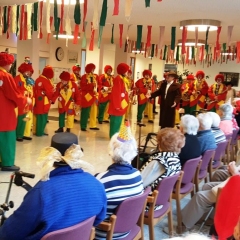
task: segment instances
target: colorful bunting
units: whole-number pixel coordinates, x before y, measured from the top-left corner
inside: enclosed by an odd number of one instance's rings
[[[91,22],[91,35],[89,47],[89,51],[93,51],[94,47],[94,38],[95,30],[93,24],[93,22]]]
[[[57,28],[59,27],[58,24],[58,9],[57,0],[54,0],[54,24],[55,32],[58,32],[59,29]]]
[[[147,42],[147,47],[150,47],[151,45],[151,32],[152,26],[147,26],[147,39],[146,44]]]
[[[182,32],[182,46],[181,53],[184,54],[186,53],[186,49],[185,46],[187,38],[187,27],[184,26]]]
[[[113,12],[113,16],[116,15],[120,14],[119,13],[119,0],[114,0],[114,7]]]
[[[33,19],[34,17],[33,22],[33,28],[34,26],[33,30],[36,31],[38,30],[38,3],[40,2],[35,2],[33,5],[33,10],[34,8],[33,15]]]
[[[145,0],[145,5],[146,9],[148,7],[150,7],[150,0]]]
[[[86,31],[84,31],[83,34],[82,45],[82,49],[86,49],[87,44],[86,37]],[[84,23],[83,29],[86,29],[87,24],[86,20]]]
[[[32,31],[31,27],[32,28],[31,20],[32,14],[32,3],[28,3],[27,5],[26,3],[27,9],[27,19],[26,23],[27,27],[27,39],[31,39]]]
[[[105,26],[106,22],[107,12],[107,7],[108,9],[107,4],[107,0],[103,0],[102,9],[101,15],[100,18],[100,26]]]
[[[61,11],[60,20],[61,18],[60,23],[60,34],[63,34],[64,30],[63,30],[64,16],[64,0],[62,0],[61,3]]]
[[[232,33],[233,29],[233,26],[228,26],[228,35],[227,42],[227,46],[229,46],[231,42]]]
[[[195,27],[195,46],[197,49],[198,39],[198,27]]]
[[[99,0],[94,0],[94,5],[93,16],[93,20],[92,22],[94,31],[96,29],[98,29],[99,20],[98,17],[98,12]]]
[[[3,7],[0,6],[0,37],[2,35],[3,29]]]
[[[221,28],[222,27],[218,27],[217,31],[217,35],[216,46],[216,51],[217,53],[220,49],[219,36],[220,36]]]
[[[143,26],[141,25],[137,25],[137,39],[136,50],[140,50],[141,48],[142,34],[142,30]]]
[[[161,26],[159,27],[160,29],[159,40],[158,44],[160,49],[163,47],[164,38],[165,26]]]
[[[128,22],[129,22],[131,14],[132,8],[132,4],[133,0],[125,0],[125,17]]]
[[[175,49],[176,35],[176,27],[172,27],[171,30],[171,50],[174,50]]]
[[[77,44],[78,42],[79,31],[81,22],[81,16],[80,1],[78,0],[76,0],[76,2],[74,10],[74,20],[75,24],[74,33],[73,44]]]
[[[114,24],[112,24],[112,31],[111,40],[111,44],[114,44]]]
[[[164,48],[164,52],[162,60],[166,60],[167,49],[167,45],[165,45]]]
[[[151,49],[151,58],[155,57],[154,56],[155,44],[152,44]]]
[[[81,31],[85,32],[85,28],[84,27],[85,27],[85,23],[87,11],[87,6],[88,0],[85,0],[84,2],[83,13],[83,30]]]
[[[43,1],[40,1],[39,4],[39,23],[38,32],[38,36],[41,40],[43,38],[42,27],[42,22],[43,8]],[[58,30],[56,31],[59,31],[59,20],[57,20],[57,24]]]
[[[101,42],[102,38],[103,28],[103,26],[100,26],[99,29],[98,44],[98,48],[100,49]]]
[[[47,43],[49,43],[51,34],[51,32],[47,34]],[[50,30],[53,22],[53,17],[51,16],[49,21],[50,23]]]
[[[46,0],[46,29],[48,34],[51,33],[50,18],[50,11],[51,5],[50,4],[50,0]]]
[[[19,32],[20,26],[19,20],[20,12],[20,5],[17,5],[16,20],[16,35],[17,37]]]
[[[207,50],[208,42],[208,36],[210,27],[207,27],[206,33],[205,46],[205,50]]]
[[[20,34],[19,39],[22,40],[23,40],[23,36],[24,34],[23,30],[24,24],[24,5],[21,5],[20,16],[20,22],[19,20],[20,28]]]
[[[10,24],[10,16],[11,10],[11,6],[8,6],[8,11],[7,24],[7,40],[9,38],[9,34]]]
[[[122,40],[123,28],[123,24],[119,24],[119,33],[120,31],[119,44],[120,48],[122,48]]]

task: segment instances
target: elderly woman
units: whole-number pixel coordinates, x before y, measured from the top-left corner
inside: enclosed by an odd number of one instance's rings
[[[223,131],[219,128],[220,122],[221,121],[220,117],[217,113],[213,112],[209,112],[205,113],[208,114],[212,119],[212,123],[211,130],[214,136],[216,144],[220,143],[221,142],[226,140],[226,137]]]
[[[96,178],[103,184],[106,192],[107,198],[107,212],[106,219],[108,219],[111,215],[115,213],[116,208],[127,198],[139,195],[143,193],[143,187],[142,178],[139,171],[131,166],[131,162],[137,154],[137,144],[131,133],[129,124],[127,121],[126,125],[123,124],[120,129],[120,132],[113,135],[110,141],[109,146],[109,153],[112,159],[113,164],[108,167],[107,171],[100,173],[96,174]],[[106,232],[102,231],[98,228],[96,228],[96,239],[106,239]],[[114,233],[114,239],[119,239],[127,236],[128,232],[126,233]]]
[[[175,174],[179,172],[181,168],[180,160],[178,155],[182,148],[185,144],[185,137],[183,133],[179,130],[172,128],[164,128],[159,131],[157,137],[159,152],[153,155],[148,161],[148,162],[143,165],[140,171],[143,179],[144,188],[151,186],[152,191],[154,191],[158,184],[162,179]]]
[[[199,157],[201,155],[200,144],[196,135],[199,127],[199,122],[197,118],[191,115],[185,114],[187,115],[185,115],[181,117],[180,127],[180,131],[184,134],[185,138],[185,144],[180,153],[179,154],[180,161],[182,166],[184,165],[186,161],[190,159]]]
[[[222,104],[219,108],[219,114],[221,118],[221,121],[219,127],[224,133],[225,135],[228,134],[232,134],[233,130],[233,124],[232,120],[233,108],[229,103],[224,103],[226,104]]]
[[[218,148],[217,147],[214,136],[211,130],[212,122],[213,122],[211,117],[209,114],[205,113],[202,113],[198,115],[197,118],[199,122],[199,129],[197,135],[200,145],[201,153],[202,154],[207,150],[214,149]]]

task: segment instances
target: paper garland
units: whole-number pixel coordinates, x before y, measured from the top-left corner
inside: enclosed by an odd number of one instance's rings
[[[143,25],[137,25],[137,37],[136,50],[141,50],[141,46],[142,36],[142,31]]]
[[[115,16],[119,14],[119,0],[114,0],[114,4],[113,13],[113,17],[115,14]]]
[[[119,24],[119,36],[120,34],[119,41],[119,45],[121,49],[122,47],[122,40],[123,28],[123,24]]]

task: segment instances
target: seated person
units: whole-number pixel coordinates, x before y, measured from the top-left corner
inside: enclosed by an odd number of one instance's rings
[[[162,179],[173,175],[178,173],[181,169],[181,165],[180,160],[178,155],[182,148],[185,144],[185,137],[183,133],[179,130],[172,128],[164,128],[159,131],[157,135],[157,140],[158,144],[159,152],[152,155],[148,161],[142,167],[140,171],[143,179],[144,188],[151,186],[152,191],[154,191],[158,185],[158,184]]]
[[[219,113],[221,120],[219,127],[224,133],[225,135],[228,134],[232,134],[233,130],[233,121],[232,123],[233,108],[231,104],[225,103],[226,104],[222,104],[219,108]]]
[[[186,161],[190,159],[199,157],[201,155],[201,151],[200,144],[196,135],[199,127],[199,122],[197,118],[191,115],[185,114],[187,115],[182,116],[181,118],[180,127],[180,131],[184,134],[185,138],[185,143],[184,147],[182,147],[181,151],[179,154],[180,162],[182,167]]]
[[[182,221],[184,225],[187,229],[191,229],[206,212],[207,214],[215,202],[216,203],[217,192],[212,190],[212,188],[217,186],[218,184],[219,186],[219,182],[211,182],[203,185],[202,190],[202,191],[197,192],[191,199],[188,203],[182,210]],[[229,165],[229,171],[231,174],[231,176],[239,175],[239,172],[237,167],[236,166],[235,162],[231,162]]]
[[[100,173],[96,174],[96,178],[102,183],[105,188],[106,193],[107,197],[107,211],[106,220],[113,214],[114,214],[117,207],[127,198],[139,195],[143,193],[143,185],[141,176],[139,171],[131,166],[131,162],[137,154],[137,144],[134,138],[131,133],[130,127],[128,122],[124,123],[126,124],[121,125],[120,132],[113,135],[110,141],[109,146],[109,153],[112,159],[113,164],[108,167],[107,171]],[[96,239],[106,239],[106,233],[98,228],[96,228]],[[129,233],[123,232],[125,233],[114,233],[114,239],[119,239],[127,236]]]
[[[201,150],[201,154],[202,154],[207,150],[214,149],[218,148],[217,147],[214,136],[211,130],[212,123],[212,119],[209,114],[205,113],[201,113],[199,114],[198,114],[197,118],[199,122],[199,129],[197,135],[197,137],[199,141]]]
[[[219,128],[220,122],[221,121],[220,117],[217,113],[213,112],[207,112],[206,114],[210,115],[212,119],[212,123],[211,130],[214,136],[216,144],[219,144],[217,143],[222,142],[226,140],[226,137],[223,131]]]
[[[38,159],[37,163],[41,168],[41,179],[26,195],[21,205],[4,223],[0,230],[0,240],[11,240],[40,239],[49,232],[69,227],[77,224],[93,216],[97,216],[93,225],[99,224],[106,216],[106,194],[102,184],[93,176],[84,170],[91,170],[92,166],[86,162],[80,159],[83,155],[79,145],[77,136],[71,133],[57,133],[52,138],[51,147],[47,147],[43,149]]]

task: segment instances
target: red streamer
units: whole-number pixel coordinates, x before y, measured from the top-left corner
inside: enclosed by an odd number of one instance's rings
[[[216,47],[214,47],[214,54],[213,58],[216,62],[217,59],[217,56]]]
[[[186,48],[185,44],[186,46],[187,33],[187,29],[184,25],[182,32],[182,48],[181,53],[184,54],[186,53]]]
[[[144,49],[145,51],[144,56],[146,59],[147,53],[147,43],[145,43],[145,47]]]
[[[186,55],[186,64],[189,64],[189,47],[187,47],[187,52],[185,49]]]
[[[219,28],[218,26],[217,33],[216,46],[216,50],[219,51],[220,49],[219,38],[221,30],[221,25]]]
[[[148,48],[149,47],[151,46],[151,32],[152,26],[147,26],[148,31],[147,32],[147,44],[146,42]]]
[[[203,61],[204,55],[204,45],[200,47],[199,60],[199,61]]]
[[[27,30],[28,32],[27,27],[27,12],[24,12],[24,33],[23,40],[27,40]]]
[[[61,5],[61,14],[60,27],[60,31],[59,29],[60,33],[61,34],[62,34],[64,30],[63,31],[63,27],[64,23],[63,25],[64,15],[64,0],[62,0]]]
[[[24,27],[24,5],[21,5],[20,21],[20,34],[19,39],[22,40],[23,40],[24,32],[23,25]]]
[[[41,1],[39,2],[40,10],[40,21],[39,19],[40,23],[39,21],[40,25],[39,23],[40,31],[39,38],[42,39],[43,38],[42,27],[42,21],[43,7],[43,1]]]
[[[9,34],[10,22],[10,18],[11,6],[8,6],[8,22],[7,35],[7,39],[9,39]]]
[[[158,45],[156,43],[155,52],[155,57],[157,57],[158,53]]]
[[[94,47],[94,38],[95,30],[93,28],[93,24],[91,21],[91,36],[90,40],[89,51],[93,51]]]
[[[162,60],[162,48],[160,51],[160,55],[159,59]]]
[[[51,29],[53,21],[53,16],[51,16],[49,20],[50,20],[50,29]],[[49,42],[51,34],[52,33],[48,33],[47,38],[47,42],[49,45],[50,40]]]
[[[79,28],[79,24],[75,24],[74,34],[73,43],[73,44],[77,44],[78,42]]]
[[[120,14],[119,13],[119,0],[114,0],[114,7],[113,12],[113,16],[116,15]]]
[[[122,47],[122,40],[123,28],[123,24],[119,24],[119,28],[120,34],[119,45],[121,49]]]
[[[87,11],[87,0],[84,1],[83,12],[83,26],[82,31],[85,32],[85,26],[84,25],[86,17]]]
[[[237,63],[240,63],[240,42],[237,42]]]

